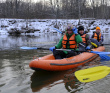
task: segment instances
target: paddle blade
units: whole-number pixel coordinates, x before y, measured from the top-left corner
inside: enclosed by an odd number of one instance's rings
[[[101,60],[105,61],[109,61],[110,59],[110,57],[106,55],[102,54],[99,54],[99,55],[101,59]]]
[[[53,29],[62,34],[62,32],[56,28],[53,28]]]
[[[91,53],[94,53],[99,55],[101,59],[101,60],[108,61],[110,60],[110,57],[106,55],[109,54],[110,54],[110,52],[101,52],[95,51],[91,51]]]
[[[20,47],[20,49],[24,49],[28,50],[37,49],[37,47]]]
[[[89,69],[80,70],[75,72],[75,75],[80,82],[89,82],[101,79],[108,75],[110,71],[110,67],[104,66],[97,66],[99,67],[87,68]]]

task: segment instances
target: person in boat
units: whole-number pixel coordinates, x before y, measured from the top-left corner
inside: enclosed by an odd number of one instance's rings
[[[53,56],[54,54],[55,59],[61,59],[70,57],[74,56],[78,54],[76,51],[77,49],[78,51],[78,45],[77,47],[78,43],[81,43],[82,42],[82,38],[81,37],[78,33],[77,28],[74,27],[74,29],[72,26],[68,26],[66,29],[64,36],[63,35],[58,44],[53,47],[50,47],[49,50],[53,51]],[[70,51],[63,51],[65,50],[61,51],[57,50],[58,49],[62,49],[60,48],[72,50]]]
[[[92,49],[91,41],[89,35],[84,32],[84,27],[83,26],[79,26],[78,29],[78,33],[82,38],[83,42],[81,43],[79,43],[79,51],[84,51]]]
[[[99,46],[101,46],[103,41],[103,36],[101,32],[100,27],[99,28],[97,25],[96,30],[93,34],[91,38],[93,38],[97,40],[99,44]]]

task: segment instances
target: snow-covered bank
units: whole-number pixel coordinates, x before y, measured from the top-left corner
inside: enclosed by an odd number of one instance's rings
[[[56,32],[54,33],[58,32],[56,31],[52,28],[56,27],[56,20],[54,19],[27,19],[29,20],[21,19],[0,19],[0,35],[6,35],[11,34],[15,32],[19,34],[20,31],[20,34],[25,35],[36,35],[42,33],[51,33]],[[89,31],[89,33],[93,33],[91,32],[95,31],[95,27],[98,26],[101,28],[101,32],[104,33],[109,33],[110,31],[110,20],[107,20],[107,21],[103,19],[93,20],[87,20],[81,19],[81,24],[84,26],[86,31]],[[68,23],[72,23],[73,25],[77,26],[79,20],[77,19],[58,19],[57,21],[58,29],[61,31],[65,31],[65,27],[66,27]]]

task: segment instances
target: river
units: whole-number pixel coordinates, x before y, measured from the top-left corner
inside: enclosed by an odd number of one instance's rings
[[[36,71],[36,72],[29,68],[29,62],[38,57],[41,57],[52,53],[51,51],[47,50],[21,50],[20,47],[22,46],[41,47],[48,48],[53,46],[58,42],[61,37],[61,35],[59,34],[53,33],[55,34],[43,34],[36,36],[8,36],[4,35],[0,36],[0,93],[110,93],[109,85],[110,83],[110,75],[108,75],[104,78],[103,79],[88,83],[82,83],[77,80],[74,75],[74,73],[76,70],[95,66],[100,65],[105,65],[110,66],[110,61],[106,61],[100,62],[100,58],[98,58],[95,60],[86,64],[83,66],[66,71],[57,72],[41,71]],[[108,34],[104,34],[104,43],[110,44],[110,39]],[[105,45],[106,49],[106,51],[110,51],[110,47],[109,45]]]

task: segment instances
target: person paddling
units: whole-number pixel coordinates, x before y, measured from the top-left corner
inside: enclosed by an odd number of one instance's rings
[[[102,45],[103,40],[103,36],[101,32],[100,27],[97,26],[96,29],[97,30],[93,33],[92,38],[96,39],[99,43],[99,46]]]
[[[58,44],[53,47],[50,47],[49,50],[53,51],[53,56],[54,54],[55,59],[61,59],[71,57],[77,55],[78,53],[73,50],[78,50],[78,48],[77,44],[82,42],[82,38],[81,37],[78,33],[77,28],[76,28],[72,26],[68,26],[66,29],[64,36],[63,35]],[[61,48],[65,49],[69,49],[72,51],[61,51],[55,49],[60,49]]]
[[[91,41],[89,35],[85,33],[84,33],[84,27],[83,26],[80,26],[78,27],[78,33],[82,38],[83,41],[81,44],[79,44],[79,51],[85,51],[85,50],[89,50],[92,49]],[[82,45],[84,45],[83,47]],[[81,44],[82,44],[82,45]],[[85,47],[84,47],[85,46]]]

